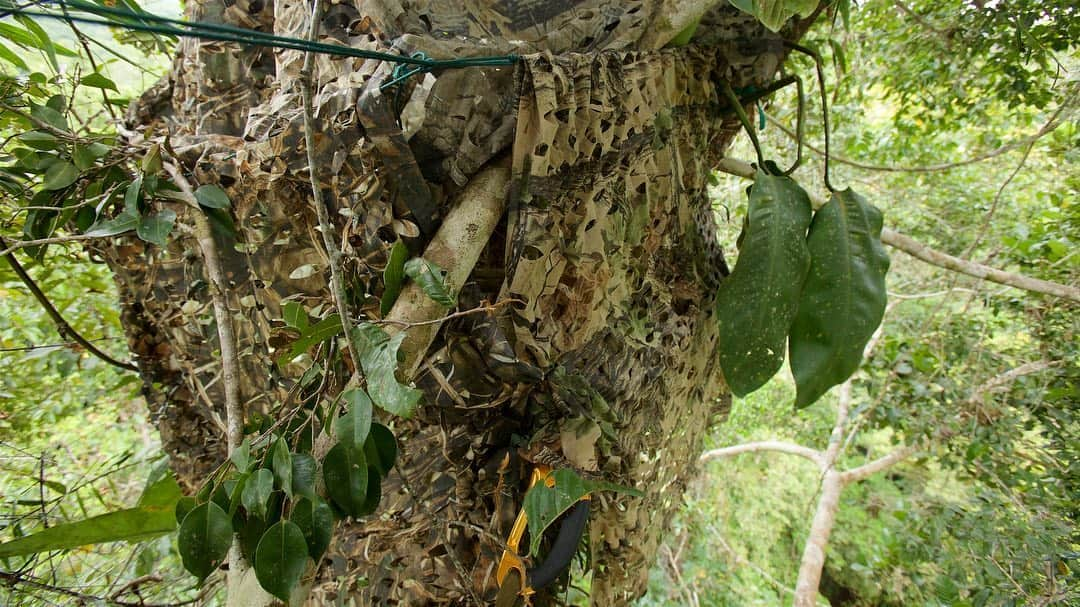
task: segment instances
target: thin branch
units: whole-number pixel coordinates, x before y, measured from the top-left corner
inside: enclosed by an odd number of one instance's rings
[[[877,459],[852,469],[841,472],[840,477],[840,481],[843,486],[854,482],[863,480],[876,473],[884,470],[892,466],[913,454],[918,450],[915,447],[908,445],[896,449],[888,454]]]
[[[710,460],[734,456],[745,453],[769,451],[799,456],[810,460],[820,467],[824,461],[822,452],[801,445],[779,441],[768,440],[741,444],[729,447],[714,449],[703,453],[699,458],[699,462],[704,463]]]
[[[1024,290],[1052,295],[1080,302],[1080,289],[1071,286],[1029,277],[1016,273],[1008,272],[974,262],[964,260],[933,249],[891,229],[884,228],[881,235],[882,242],[907,253],[929,264],[973,277]],[[719,171],[753,180],[755,171],[751,165],[741,160],[726,158],[721,160],[717,168]],[[813,195],[811,199],[815,208],[821,207],[825,202]]]
[[[209,220],[199,206],[192,187],[178,167],[170,163],[164,163],[163,167],[181,191],[186,201],[193,210],[191,214],[195,221],[195,232],[211,287],[210,291],[213,305],[219,341],[226,406],[227,446],[229,454],[240,445],[243,437],[243,406],[240,395],[239,382],[241,375],[233,319],[227,303],[228,287]]]
[[[1003,196],[1004,191],[1020,172],[1026,164],[1035,145],[1036,141],[1032,140],[1025,149],[1021,159],[1007,177],[1001,184],[997,190],[991,205],[985,216],[982,224],[979,229],[975,231],[975,238],[960,257],[965,259],[970,258],[989,230],[993,218]]]
[[[385,319],[374,321],[373,324],[385,324],[400,327],[404,330],[408,330],[412,328],[433,325],[438,325],[446,321],[471,315],[481,313],[491,313],[503,306],[516,303],[522,304],[527,303],[522,300],[513,298],[498,301],[492,304],[483,303],[477,307],[453,313],[443,317],[429,320],[412,322],[394,319]]]
[[[28,240],[20,240],[9,244],[5,242],[1,245],[0,256],[6,256],[20,249],[35,246],[83,241],[105,238],[101,236],[90,236],[83,234],[74,234],[72,235],[62,236]]]
[[[4,256],[17,276],[30,291],[52,320],[55,325],[60,336],[71,340],[84,348],[94,356],[113,366],[130,371],[138,372],[138,367],[129,362],[117,360],[98,348],[74,329],[65,319],[19,262],[13,253],[7,251]],[[0,236],[0,247],[7,249],[7,244]]]
[[[303,109],[303,121],[306,151],[314,205],[316,210],[324,246],[329,258],[329,267],[331,275],[330,287],[346,338],[350,359],[356,373],[362,373],[359,354],[353,342],[353,326],[345,295],[344,279],[342,275],[343,256],[334,237],[335,231],[324,200],[319,182],[314,129],[313,89],[314,84],[312,75],[315,53],[307,51],[300,76]],[[308,40],[313,41],[317,38],[320,21],[318,17],[321,9],[321,0],[314,0],[308,33]]]
[[[76,599],[81,603],[88,602],[99,604],[114,605],[120,607],[179,607],[196,603],[203,599],[202,592],[197,598],[175,603],[148,603],[141,599],[137,602],[125,601],[110,597],[101,597],[79,592],[66,588],[45,583],[22,574],[0,571],[0,580],[4,581],[5,585],[13,589],[18,585],[22,585],[39,590],[62,595]]]
[[[1050,361],[1040,360],[1025,363],[980,384],[972,393],[968,400],[969,403],[974,403],[979,399],[985,395],[1008,386],[1017,379],[1023,376],[1033,374],[1060,365],[1060,361]]]

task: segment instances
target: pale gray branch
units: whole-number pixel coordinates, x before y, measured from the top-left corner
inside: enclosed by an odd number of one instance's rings
[[[841,484],[845,485],[865,479],[896,464],[916,452],[916,449],[912,446],[905,446],[896,449],[888,454],[877,459],[852,469],[844,471],[840,475]]]
[[[746,443],[729,447],[715,449],[704,452],[699,458],[699,462],[704,463],[708,461],[753,452],[760,452],[767,451],[783,453],[803,457],[810,460],[820,467],[823,463],[823,454],[816,450],[801,445],[779,441],[768,440]]]

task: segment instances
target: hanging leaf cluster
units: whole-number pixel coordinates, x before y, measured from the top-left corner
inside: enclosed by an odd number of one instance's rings
[[[805,407],[819,399],[829,388],[846,380],[859,367],[864,347],[882,320],[886,303],[885,275],[890,264],[880,240],[882,217],[880,211],[851,189],[834,193],[829,201],[813,215],[809,195],[790,177],[759,169],[749,192],[749,204],[736,267],[718,289],[717,308],[720,335],[719,360],[729,386],[736,395],[743,396],[761,387],[782,367],[786,347],[797,389],[796,406]]]

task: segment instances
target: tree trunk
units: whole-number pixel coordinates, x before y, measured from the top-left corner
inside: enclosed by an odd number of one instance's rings
[[[507,210],[459,294],[459,309],[513,299],[515,303],[446,322],[420,360],[415,382],[427,395],[413,420],[392,419],[401,449],[398,468],[385,482],[378,514],[339,527],[311,594],[319,602],[345,595],[360,605],[474,604],[495,595],[494,566],[521,499],[520,483],[497,472],[508,449],[527,461],[565,466],[644,491],[643,499],[600,494],[589,525],[593,605],[624,605],[643,592],[661,534],[692,474],[705,429],[729,402],[714,354],[717,336],[712,299],[725,272],[706,189],[712,170],[738,127],[716,87],[725,80],[741,91],[769,83],[785,53],[780,38],[725,3],[707,15],[692,46],[662,50],[679,3],[588,0],[581,2],[481,2],[463,16],[456,2],[343,2],[322,15],[323,40],[368,49],[445,58],[513,53],[523,56],[517,67],[470,68],[418,75],[382,92],[394,67],[360,59],[318,56],[315,69],[316,169],[334,220],[354,318],[378,319],[383,266],[398,234],[419,253],[452,204],[469,205],[457,195],[485,166],[511,167]],[[302,404],[297,382],[309,365],[274,363],[294,336],[281,320],[286,297],[324,314],[333,309],[324,250],[312,203],[300,100],[301,51],[244,50],[190,41],[180,45],[173,72],[130,111],[133,138],[163,135],[195,185],[218,184],[230,194],[235,235],[217,234],[241,358],[240,390],[246,413],[276,416]],[[130,238],[100,251],[114,269],[122,298],[124,324],[144,378],[148,402],[179,477],[192,486],[225,456],[222,375],[206,273],[190,233],[180,230],[164,251]],[[302,38],[311,7],[295,0],[188,4],[191,15]],[[327,366],[321,394],[332,398],[349,378],[347,366],[318,351],[314,361]],[[191,210],[176,204],[179,225],[192,225]],[[782,32],[795,39],[808,22]]]

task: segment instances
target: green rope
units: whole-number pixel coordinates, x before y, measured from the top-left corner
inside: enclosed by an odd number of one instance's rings
[[[432,59],[421,53],[405,56],[283,36],[227,25],[170,18],[147,12],[114,8],[80,0],[48,0],[37,5],[42,8],[54,4],[64,9],[81,11],[92,16],[74,15],[66,10],[61,13],[15,7],[10,9],[6,13],[126,29],[169,36],[184,37],[311,52],[339,56],[386,61],[414,68],[395,72],[387,86],[400,83],[415,74],[434,70],[484,66],[512,66],[521,58],[516,54],[448,59]]]

